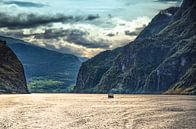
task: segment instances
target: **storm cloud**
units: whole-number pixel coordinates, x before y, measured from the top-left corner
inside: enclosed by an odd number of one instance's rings
[[[4,1],[3,4],[8,5],[16,5],[20,7],[33,7],[40,8],[46,6],[47,6],[47,5],[40,3],[29,2],[21,1]]]
[[[89,33],[87,32],[82,31],[80,30],[74,29],[76,30],[70,30],[67,36],[64,40],[69,42],[74,43],[74,44],[83,46],[87,48],[97,48],[108,49],[110,45],[103,40],[104,39],[100,39],[97,41],[92,39],[88,39],[88,37]]]
[[[57,22],[64,23],[75,23],[81,21],[79,22],[86,21],[91,21],[96,19],[100,17],[98,16],[91,15],[85,16],[67,16],[62,14],[50,15],[43,15],[29,14],[23,14],[11,15],[6,13],[0,12],[0,27],[6,27],[10,29],[16,29],[31,28],[39,26],[46,25],[53,23],[59,23]]]
[[[149,23],[151,19],[159,10],[164,9],[172,5],[176,5],[175,2],[161,2],[158,0],[131,0],[123,0],[119,1],[109,0],[97,0],[100,2],[85,0],[80,1],[78,0],[60,0],[56,1],[50,0],[0,0],[0,35],[21,39],[27,42],[49,49],[64,53],[68,53],[84,57],[91,57],[102,51],[114,49],[125,45],[136,38],[143,28]]]
[[[109,49],[110,45],[108,42],[102,39],[95,40],[91,38],[89,38],[89,32],[80,30],[81,29],[64,29],[58,28],[60,29],[46,29],[44,32],[44,33],[25,34],[24,34],[20,32],[15,35],[15,33],[7,33],[9,36],[10,34],[16,36],[20,38],[33,37],[38,40],[50,40],[54,39],[59,40],[63,39],[63,41],[67,42],[84,47],[89,48],[94,48]]]
[[[12,29],[4,27],[5,28],[0,28],[0,35],[8,36],[18,38],[42,47],[57,51],[64,53],[69,53],[84,57],[91,57],[102,51],[116,48],[125,45],[136,37],[136,35],[126,35],[124,31],[129,30],[129,33],[138,31],[141,27],[142,29],[145,23],[146,25],[150,20],[146,17],[141,17],[130,22],[116,18],[111,18],[105,19],[104,18],[105,22],[111,21],[112,24],[114,24],[114,27],[108,29],[97,26],[93,24],[88,24],[91,22],[76,22],[70,25],[70,22],[65,23],[55,23],[51,25],[47,24],[43,28],[43,25],[39,27]],[[79,18],[78,16],[77,20],[82,19],[86,20],[87,17]],[[73,18],[69,21],[73,21],[74,17]]]
[[[146,28],[146,25],[141,26],[143,27],[134,28],[136,29],[133,31],[128,30],[124,31],[125,35],[130,36],[135,36],[139,35],[141,31],[145,28]]]

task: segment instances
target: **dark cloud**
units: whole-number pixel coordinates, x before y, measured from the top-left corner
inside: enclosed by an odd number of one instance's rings
[[[108,33],[107,36],[110,37],[116,36],[116,34],[112,33]]]
[[[3,2],[4,4],[9,5],[16,5],[22,7],[35,7],[40,8],[46,6],[47,6],[47,5],[40,3],[29,2],[21,1],[7,1]]]
[[[62,39],[67,42],[69,42],[78,45],[88,48],[103,48],[108,49],[110,45],[101,39],[99,39],[99,41],[92,40],[88,39],[89,33],[90,32],[80,30],[78,29],[46,29],[44,33],[40,33],[27,35],[22,35],[25,37],[30,36],[34,36],[35,39],[58,39],[56,40]]]
[[[56,23],[60,22],[63,23],[72,23],[82,21],[90,21],[100,17],[94,16],[96,17],[88,16],[66,16],[62,14],[50,15],[51,16],[45,15],[28,14],[24,14],[12,15],[6,13],[0,12],[0,27],[5,27],[11,29],[18,29],[27,28],[31,28],[43,25],[48,25],[52,23]]]
[[[63,30],[65,29],[46,29],[44,33],[33,34],[33,37],[34,35],[36,39],[54,39],[65,38],[68,34],[69,36],[70,30],[69,29]]]
[[[79,45],[88,48],[94,48],[109,49],[110,45],[111,44],[101,39],[96,40],[88,39],[89,35],[89,32],[80,30],[78,29],[64,29],[60,28],[62,29],[46,29],[44,33],[40,33],[24,34],[25,33],[21,30],[20,30],[13,32],[0,32],[0,35],[4,35],[14,37],[21,39],[26,38],[33,37],[33,39],[40,40],[49,40],[56,39],[57,41],[59,40],[63,40],[67,42],[72,43],[76,45]],[[53,46],[52,44],[51,46]]]
[[[135,31],[131,31],[127,30],[123,33],[125,33],[125,35],[130,36],[138,36],[143,29],[146,28],[146,25],[141,26],[143,27],[136,28],[136,30]]]
[[[128,29],[126,32],[125,30],[125,35],[132,36],[137,36],[138,34],[138,33],[134,31],[134,32],[129,31]]]
[[[97,14],[98,15],[90,15],[85,19],[88,20],[94,20],[99,18],[101,17]]]
[[[38,27],[36,26],[44,25],[57,22],[66,22],[70,20],[73,20],[73,17],[71,16],[66,16],[58,14],[59,15],[51,16],[45,16],[44,14],[44,16],[32,14],[19,14],[16,16],[11,15],[4,13],[0,13],[0,27],[6,27],[10,29],[14,29],[27,28]]]
[[[88,32],[84,32],[80,30],[70,30],[70,33],[68,34],[66,39],[65,40],[72,43],[79,45],[81,45],[88,48],[97,48],[108,49],[110,45],[107,43],[105,43],[105,41],[101,39],[98,40],[100,41],[91,40],[87,39]]]

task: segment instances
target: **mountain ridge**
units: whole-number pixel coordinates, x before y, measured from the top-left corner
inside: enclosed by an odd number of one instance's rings
[[[98,75],[92,71],[95,71],[102,68],[98,63],[94,63],[100,61],[97,57],[103,54],[102,53],[90,60],[82,64],[78,77],[75,89],[75,92],[90,93],[106,93],[110,92],[121,93],[145,93],[152,94],[150,93],[185,94],[196,94],[195,80],[193,77],[191,85],[181,86],[182,80],[184,83],[188,81],[181,78],[186,78],[194,75],[194,71],[190,70],[195,70],[193,66],[194,66],[196,58],[195,38],[196,34],[196,14],[195,12],[196,8],[196,4],[194,0],[184,0],[180,8],[174,7],[161,11],[158,15],[153,18],[151,22],[140,34],[136,39],[136,40],[123,47],[118,54],[113,54],[113,59],[106,57],[101,59],[107,61],[101,64],[103,66],[109,62],[111,66],[101,75],[97,81],[96,79]],[[84,67],[90,69],[85,73]],[[97,82],[95,86],[90,84],[96,82]],[[89,80],[95,80],[89,84]],[[182,92],[184,91],[190,91],[188,92]],[[94,60],[94,62],[90,61]],[[180,90],[176,89],[179,88]],[[169,90],[174,89],[176,90]]]

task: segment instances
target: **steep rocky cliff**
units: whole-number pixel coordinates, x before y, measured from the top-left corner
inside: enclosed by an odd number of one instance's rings
[[[0,41],[0,93],[28,93],[27,87],[26,85],[26,81],[22,64],[21,63],[18,59],[16,55],[13,53],[11,49],[6,46],[5,42]]]
[[[107,72],[112,65],[113,63],[113,61],[118,54],[120,54],[122,48],[118,48],[112,51],[110,50],[103,52],[99,54],[93,58],[83,63],[81,69],[80,67],[79,73],[77,79],[77,86],[75,90],[78,92],[85,90],[85,92],[93,92],[92,89],[93,88],[99,83],[104,73]],[[96,92],[97,92],[97,90],[93,91]]]
[[[126,93],[161,93],[184,94],[196,94],[195,78],[196,50],[196,0],[184,0],[180,8],[170,8],[160,12],[152,21],[141,33],[136,40],[121,48],[115,53],[116,50],[111,51],[102,53],[98,55],[92,59],[82,64],[78,77],[77,84],[75,88],[75,92],[88,92],[105,93],[109,92]],[[108,67],[101,72],[101,74],[97,74],[98,70],[103,68],[107,64]],[[112,56],[108,55],[113,52]],[[99,57],[103,57],[100,59]]]

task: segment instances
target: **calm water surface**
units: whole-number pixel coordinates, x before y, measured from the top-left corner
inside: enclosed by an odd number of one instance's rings
[[[196,127],[196,96],[173,96],[151,95],[115,95],[115,99],[108,99],[107,95],[71,94],[31,94],[29,95],[0,95],[0,129],[142,129],[159,129],[163,128],[174,129],[192,129]]]

